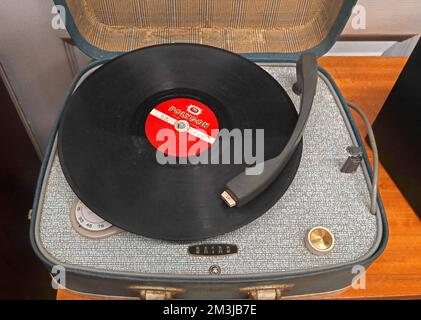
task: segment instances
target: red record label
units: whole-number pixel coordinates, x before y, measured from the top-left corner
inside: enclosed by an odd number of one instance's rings
[[[219,125],[218,120],[214,113],[208,106],[197,100],[189,98],[174,98],[165,101],[157,105],[149,114],[146,119],[145,130],[146,136],[151,144],[157,149],[167,155],[181,157],[197,155],[206,150],[214,143],[219,131]]]

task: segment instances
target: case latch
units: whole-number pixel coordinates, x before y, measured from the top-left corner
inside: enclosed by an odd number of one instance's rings
[[[139,292],[139,296],[141,300],[169,300],[173,299],[178,295],[184,293],[185,291],[184,289],[169,287],[164,287],[144,286],[133,286],[129,289],[135,290]]]
[[[269,285],[249,287],[241,288],[240,292],[247,294],[250,299],[257,300],[280,300],[284,292],[294,287],[294,285],[290,284],[281,284],[279,285]]]

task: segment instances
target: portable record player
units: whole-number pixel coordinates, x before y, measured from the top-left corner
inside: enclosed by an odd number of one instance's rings
[[[333,81],[325,71],[317,67],[314,56],[323,55],[335,41],[350,15],[355,1],[200,0],[160,1],[90,1],[56,0],[66,11],[66,27],[78,46],[96,61],[84,69],[74,81],[52,134],[40,175],[31,219],[31,238],[34,250],[48,267],[62,266],[66,273],[64,286],[70,290],[86,293],[146,299],[191,298],[240,298],[275,299],[335,291],[350,286],[357,266],[367,267],[382,253],[387,241],[387,223],[381,201],[376,192],[376,173],[372,171],[348,107]],[[196,137],[200,143],[194,154],[210,154],[223,129],[264,129],[264,170],[256,175],[244,174],[250,168],[244,164],[160,164],[155,157],[163,144],[156,134],[163,128],[176,133],[178,148],[182,137]],[[182,159],[193,154],[178,150],[161,152],[169,159]]]

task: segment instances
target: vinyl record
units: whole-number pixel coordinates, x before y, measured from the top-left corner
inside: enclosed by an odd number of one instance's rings
[[[194,135],[205,155],[210,153],[217,144],[219,131],[223,129],[264,129],[264,159],[269,159],[281,153],[293,130],[297,120],[297,113],[285,90],[263,69],[241,56],[213,47],[189,44],[172,44],[144,48],[121,56],[107,63],[88,77],[68,100],[60,124],[58,140],[58,149],[61,166],[68,183],[82,202],[103,219],[122,229],[151,238],[170,240],[195,240],[207,238],[235,230],[251,222],[263,214],[277,202],[288,188],[294,177],[299,165],[302,149],[302,142],[286,167],[272,185],[257,198],[243,207],[230,208],[219,198],[226,182],[244,170],[247,163],[232,164],[161,164],[157,162],[157,153],[179,160],[200,152],[185,147],[158,151],[162,142],[156,134],[163,128],[177,133],[176,138]],[[176,140],[178,148],[182,140]],[[233,152],[231,143],[229,153]]]

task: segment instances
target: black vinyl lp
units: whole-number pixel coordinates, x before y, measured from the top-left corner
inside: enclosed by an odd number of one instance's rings
[[[205,154],[210,154],[219,141],[218,136],[211,133],[210,129],[227,130],[264,129],[264,160],[272,159],[283,150],[295,126],[298,115],[288,95],[278,82],[259,66],[236,54],[208,46],[188,44],[172,44],[148,47],[123,55],[107,63],[88,77],[73,94],[66,104],[59,127],[58,146],[59,159],[66,179],[75,193],[93,212],[114,225],[130,232],[151,238],[167,240],[195,240],[208,238],[235,230],[251,222],[266,212],[280,199],[291,183],[299,166],[302,150],[301,142],[285,169],[264,193],[243,207],[229,208],[220,198],[226,182],[240,173],[248,166],[245,161],[235,164],[188,163],[162,164],[157,161],[157,140],[153,137],[162,120],[162,126],[179,130],[195,129],[196,137],[200,137],[199,128],[206,133],[201,139],[206,149]],[[179,160],[187,155],[176,150],[174,154],[162,152],[165,156]],[[234,142],[227,147],[233,156]],[[258,150],[254,141],[252,150]]]

